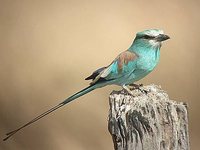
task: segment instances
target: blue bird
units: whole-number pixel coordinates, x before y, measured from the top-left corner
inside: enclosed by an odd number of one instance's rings
[[[137,86],[133,83],[141,79],[147,75],[155,68],[159,61],[160,55],[160,50],[162,41],[169,39],[169,36],[164,34],[163,30],[154,29],[150,29],[152,30],[147,30],[137,33],[135,38],[132,44],[129,49],[119,54],[113,62],[109,65],[101,68],[95,71],[88,77],[84,80],[92,80],[89,86],[82,90],[69,97],[62,102],[50,109],[35,118],[29,122],[25,124],[19,128],[6,134],[8,136],[2,140],[6,140],[19,131],[25,127],[33,123],[68,103],[94,90],[95,89],[103,87],[107,85],[115,84],[123,87],[128,93],[132,94],[131,90],[126,85],[132,85]]]

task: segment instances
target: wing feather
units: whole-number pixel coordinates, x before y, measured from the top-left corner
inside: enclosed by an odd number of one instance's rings
[[[93,80],[90,84],[92,85],[96,83],[102,79],[107,80],[113,80],[121,77],[131,72],[135,69],[136,65],[136,61],[135,61],[138,57],[139,56],[135,53],[131,52],[127,50],[119,54],[116,58],[109,66],[105,67],[103,67],[94,72],[92,75],[85,79],[93,79]]]

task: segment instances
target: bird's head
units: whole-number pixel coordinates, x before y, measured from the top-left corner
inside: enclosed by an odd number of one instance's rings
[[[151,29],[149,30],[145,30],[141,32],[138,32],[136,35],[136,37],[133,43],[134,44],[139,45],[137,46],[150,47],[161,47],[161,43],[164,41],[169,39],[170,37],[168,35],[164,34],[163,30],[155,29]]]

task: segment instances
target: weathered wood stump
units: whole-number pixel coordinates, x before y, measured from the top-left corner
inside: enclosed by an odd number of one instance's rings
[[[142,87],[149,92],[147,93],[143,93],[139,90],[133,90],[134,96],[129,95],[126,91],[114,91],[111,93],[109,102],[110,104],[110,111],[109,115],[108,128],[113,140],[115,150],[189,150],[188,120],[187,105],[182,102],[177,102],[169,99],[168,95],[159,86],[153,85],[152,85]]]

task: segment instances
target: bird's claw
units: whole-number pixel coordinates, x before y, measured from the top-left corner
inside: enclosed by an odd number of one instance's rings
[[[133,96],[135,95],[133,93],[127,86],[123,85],[123,89],[129,94]]]
[[[133,88],[130,88],[131,90],[138,89],[144,85],[142,84],[135,84],[133,83],[128,86],[130,86]]]
[[[143,93],[147,95],[149,91],[144,89],[139,88],[139,90]]]
[[[132,90],[130,91],[137,89],[143,93],[146,94],[148,94],[148,91],[143,88],[140,87],[143,87],[143,84],[133,84],[135,83],[128,85],[133,87],[129,89]]]

